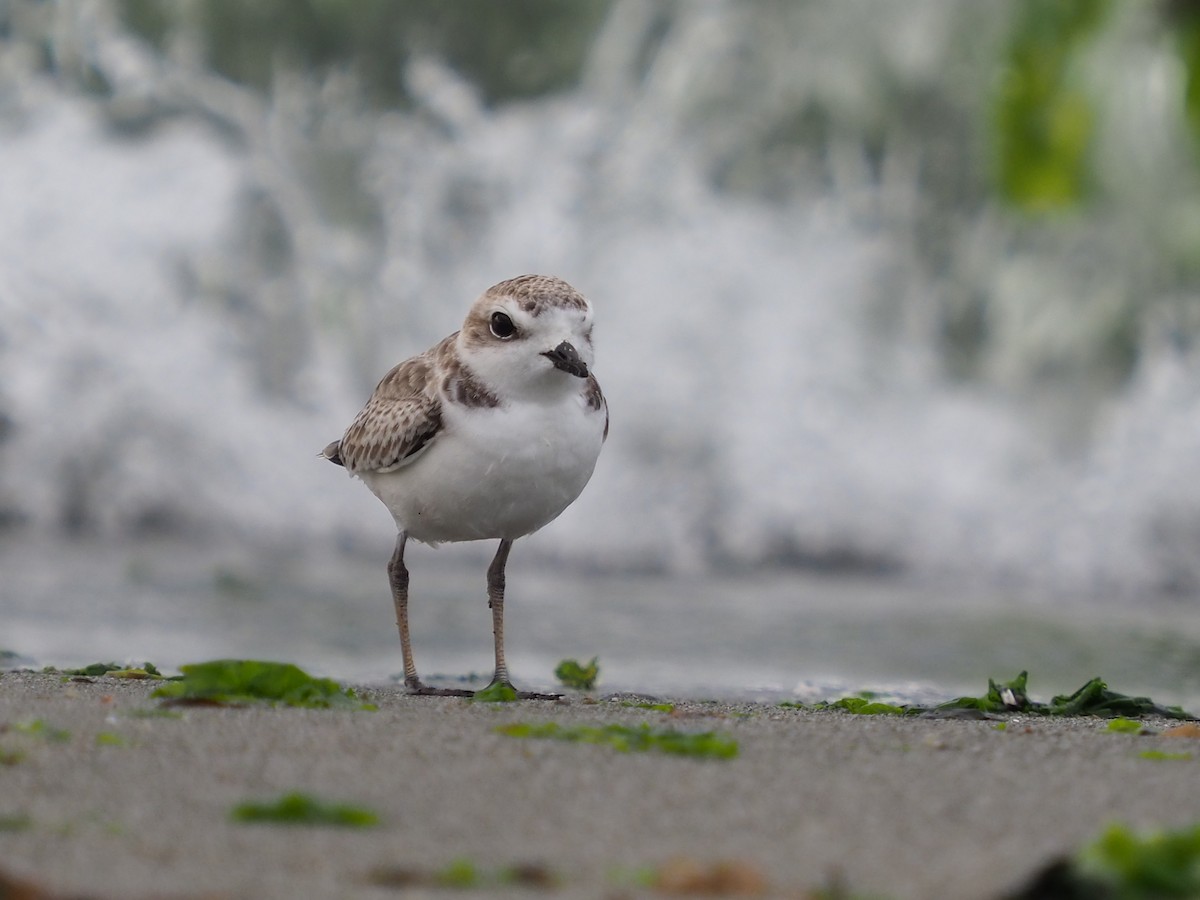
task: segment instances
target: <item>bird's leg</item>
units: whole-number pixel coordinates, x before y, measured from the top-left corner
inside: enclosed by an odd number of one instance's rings
[[[509,539],[502,539],[495,556],[487,571],[487,582],[489,605],[492,612],[495,652],[495,670],[491,685],[502,684],[512,689],[504,652],[503,614],[505,585],[505,567],[513,541]],[[554,700],[559,699],[561,695],[532,692],[516,691],[518,699],[541,699]]]
[[[401,531],[398,536],[394,552],[387,569],[394,602],[400,639],[404,669],[404,682],[410,693],[423,695],[456,696],[470,696],[472,692],[466,690],[435,688],[424,685],[418,677],[411,647],[407,608],[408,598],[409,574],[403,560],[407,536],[406,532]]]
[[[394,551],[387,568],[396,614],[396,620],[400,638],[406,687],[417,688],[420,684],[412,654],[407,610],[409,579],[409,574],[403,559],[407,538],[406,532],[401,531],[398,535]]]
[[[512,541],[502,538],[495,556],[487,571],[487,584],[489,607],[492,611],[495,653],[495,670],[492,684],[504,684],[511,687],[504,651],[503,612],[505,585],[505,568]]]

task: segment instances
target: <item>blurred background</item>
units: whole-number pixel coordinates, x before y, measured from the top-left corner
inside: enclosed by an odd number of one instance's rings
[[[949,690],[1032,669],[1031,688],[1071,689],[1092,675],[1178,703],[1200,697],[1200,4],[1192,2],[871,0],[509,0],[258,0],[0,0],[0,647],[12,661],[61,664],[143,656],[168,667],[207,656],[275,656],[343,677],[380,680],[401,668],[383,567],[395,536],[389,514],[365,489],[314,455],[346,427],[385,370],[457,328],[469,303],[490,284],[527,271],[560,274],[596,306],[599,377],[611,404],[613,431],[589,489],[557,523],[518,544],[510,569],[509,650],[518,678],[546,680],[559,657],[597,655],[610,685],[725,693],[835,690],[839,685]],[[459,675],[491,666],[482,572],[493,548],[469,545],[411,552],[416,660],[424,670]]]

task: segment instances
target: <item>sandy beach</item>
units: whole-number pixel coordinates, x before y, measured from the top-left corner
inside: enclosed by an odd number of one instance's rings
[[[98,898],[203,897],[257,898],[410,896],[437,893],[445,871],[473,867],[483,891],[528,895],[549,885],[563,897],[649,896],[681,871],[716,892],[800,897],[837,879],[854,896],[898,898],[995,898],[1020,885],[1043,863],[1092,839],[1111,820],[1141,827],[1191,825],[1200,806],[1200,750],[1195,740],[1108,732],[1103,720],[1013,718],[999,731],[995,722],[864,716],[757,705],[677,702],[672,713],[633,706],[628,698],[487,704],[448,698],[415,698],[393,687],[362,687],[377,711],[190,707],[162,716],[152,683],[102,677],[83,683],[57,675],[6,673],[0,677],[0,871],[10,883],[6,896]],[[566,725],[619,723],[722,733],[738,742],[733,759],[690,758],[550,740],[519,739],[496,732],[499,724],[550,722]],[[288,826],[234,822],[233,807],[294,792],[370,809],[380,817],[376,827]],[[1146,749],[1192,753],[1193,759],[1148,760],[1139,756]]]

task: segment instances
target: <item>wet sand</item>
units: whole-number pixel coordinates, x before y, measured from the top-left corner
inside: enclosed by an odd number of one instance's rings
[[[1200,809],[1200,741],[1110,733],[1102,720],[1011,718],[1003,732],[993,722],[857,716],[754,705],[678,702],[673,714],[622,705],[620,700],[479,704],[457,699],[409,697],[394,687],[362,688],[379,707],[375,712],[250,708],[186,708],[178,718],[136,716],[138,710],[158,710],[151,684],[104,677],[82,684],[51,675],[10,673],[0,676],[0,876],[28,882],[33,896],[110,898],[191,897],[272,898],[317,897],[380,898],[438,893],[432,879],[456,860],[468,860],[485,878],[520,867],[517,884],[484,886],[488,892],[528,896],[551,882],[560,897],[647,896],[650,871],[672,884],[721,890],[795,897],[837,880],[852,893],[891,898],[996,898],[1024,882],[1041,864],[1090,840],[1110,820],[1139,827],[1191,825]],[[497,734],[497,724],[549,721],[566,725],[619,723],[725,733],[740,745],[734,760],[696,759]],[[231,820],[233,806],[293,791],[371,808],[381,824],[365,829],[245,824]],[[1146,748],[1194,755],[1189,761],[1152,761],[1138,756]],[[34,720],[69,734],[26,733]],[[1175,723],[1148,722],[1158,731]]]

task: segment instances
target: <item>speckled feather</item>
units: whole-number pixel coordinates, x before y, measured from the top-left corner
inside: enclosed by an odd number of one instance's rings
[[[451,335],[426,352],[400,363],[385,375],[366,404],[353,421],[340,441],[334,442],[322,452],[326,458],[344,466],[352,473],[367,471],[388,472],[412,461],[427,448],[442,428],[442,406],[437,383],[430,375],[454,355],[455,335]]]
[[[588,309],[588,302],[581,294],[561,279],[552,276],[538,275],[524,275],[499,283],[488,290],[483,297],[508,297],[516,301],[523,310],[535,318],[548,308],[572,308],[582,311]]]

